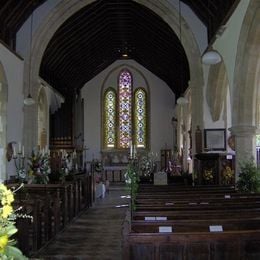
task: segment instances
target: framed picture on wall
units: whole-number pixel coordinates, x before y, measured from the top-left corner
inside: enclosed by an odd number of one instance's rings
[[[226,150],[226,129],[204,129],[204,149],[207,151],[221,151]]]

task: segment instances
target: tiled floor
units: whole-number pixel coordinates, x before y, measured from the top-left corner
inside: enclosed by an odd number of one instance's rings
[[[109,193],[102,199],[97,199],[94,206],[83,213],[61,233],[58,235],[56,240],[54,241],[41,251],[37,259],[46,259],[55,260],[59,259],[74,260],[121,260],[122,223],[123,223],[125,217],[125,213],[128,207],[115,207],[118,205],[125,205],[129,203],[129,199],[120,197],[127,195],[127,192],[125,186],[112,186]]]

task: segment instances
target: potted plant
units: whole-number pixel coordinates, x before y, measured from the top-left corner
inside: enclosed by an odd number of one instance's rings
[[[260,190],[260,169],[258,169],[253,159],[248,160],[240,164],[240,168],[239,179],[237,182],[237,187],[239,191],[244,192],[259,192]]]

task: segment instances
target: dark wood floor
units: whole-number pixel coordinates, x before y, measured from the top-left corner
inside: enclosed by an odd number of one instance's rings
[[[124,185],[113,185],[104,199],[97,199],[94,206],[84,212],[61,233],[57,236],[56,240],[51,242],[47,247],[40,251],[38,256],[33,259],[51,259],[55,260],[59,259],[74,260],[121,260],[122,223],[125,217],[125,214],[128,207],[115,207],[119,205],[125,205],[129,203],[129,199],[120,197],[128,194]]]

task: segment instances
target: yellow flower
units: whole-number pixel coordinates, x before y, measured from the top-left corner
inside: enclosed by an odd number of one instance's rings
[[[3,218],[7,218],[13,211],[13,208],[9,205],[4,205],[2,209],[3,210],[2,215]]]
[[[14,197],[12,192],[10,191],[12,190],[8,190],[4,192],[4,195],[2,199],[2,205],[6,204],[10,205],[14,200]]]
[[[7,188],[4,184],[0,183],[0,191],[6,192],[7,190]]]
[[[6,235],[4,235],[0,237],[0,253],[3,253],[8,242],[8,236]]]

